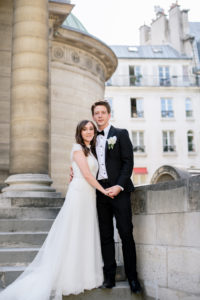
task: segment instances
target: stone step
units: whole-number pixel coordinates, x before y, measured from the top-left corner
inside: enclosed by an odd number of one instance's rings
[[[63,300],[120,300],[124,299],[125,300],[140,300],[145,299],[143,294],[131,294],[129,286],[127,282],[118,282],[114,288],[110,289],[99,289],[101,288],[94,289],[90,291],[85,291],[85,292],[78,295],[75,295],[63,296]]]
[[[75,295],[63,296],[63,300],[109,300],[123,300],[121,299],[128,300],[143,300],[148,298],[144,297],[143,293],[139,294],[131,294],[128,283],[125,281],[121,281],[123,282],[117,282],[115,287],[111,289],[99,289],[101,288],[90,290],[92,291],[85,291],[85,292],[78,295]],[[24,271],[25,267],[21,266],[17,266],[19,267],[13,267],[12,269],[9,267],[0,268],[0,290],[4,288],[10,284]]]
[[[60,209],[60,207],[44,208],[29,208],[19,207],[17,208],[1,208],[0,211],[0,219],[55,219]]]
[[[0,261],[0,288],[5,287],[14,281],[24,270],[29,263],[29,260],[28,262],[24,262],[23,259],[20,259],[23,261],[15,263],[13,258],[11,258],[9,264],[3,263],[2,265]],[[117,267],[116,280],[117,282],[126,280],[124,273],[124,268],[123,266],[119,266]],[[30,255],[29,258],[32,257],[32,260],[37,253],[38,249],[36,248],[32,249],[26,249],[28,253],[28,250],[31,250],[30,253],[27,254]],[[16,251],[20,257],[20,258],[23,258],[23,252],[21,249],[21,253],[20,253]],[[11,252],[10,251],[10,256],[12,254],[14,257],[15,253],[16,252]],[[0,252],[0,257],[1,257],[1,253]],[[7,256],[8,258],[9,256],[9,255]]]
[[[20,265],[16,266],[0,266],[0,288],[4,288],[13,282],[24,270],[26,266],[24,265]]]
[[[0,251],[0,267],[7,266],[14,266],[20,264],[25,264],[29,263],[33,260],[37,253],[39,249],[39,246],[38,248],[34,247],[34,248],[29,247],[27,248],[1,248]]]
[[[124,265],[118,264],[117,266],[116,275],[115,277],[116,281],[122,281],[126,280],[125,270],[124,269]]]
[[[55,219],[26,219],[22,220],[16,219],[0,219],[0,230],[3,232],[8,232],[27,231],[32,231],[36,232],[41,231],[49,231],[50,228],[54,220]]]
[[[64,202],[64,198],[46,198],[28,197],[14,197],[16,198],[6,197],[7,198],[0,197],[0,207],[42,207],[60,207],[62,206]]]
[[[48,232],[0,232],[0,247],[24,247],[28,246],[35,245],[41,246],[47,236]]]

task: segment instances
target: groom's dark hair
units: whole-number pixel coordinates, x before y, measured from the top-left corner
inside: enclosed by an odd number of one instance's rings
[[[100,106],[105,106],[107,110],[107,111],[110,115],[111,111],[111,108],[108,102],[109,101],[104,100],[100,100],[96,102],[92,105],[91,109],[92,113],[92,115],[94,115],[94,111],[95,107]]]

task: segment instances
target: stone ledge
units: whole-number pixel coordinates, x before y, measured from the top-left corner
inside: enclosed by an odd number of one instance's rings
[[[132,208],[133,214],[151,214],[168,213],[181,212],[200,211],[200,198],[199,194],[200,186],[200,175],[195,175],[187,178],[189,179],[184,179],[166,182],[159,183],[150,185],[140,186],[136,187],[134,192],[131,194],[132,200]]]

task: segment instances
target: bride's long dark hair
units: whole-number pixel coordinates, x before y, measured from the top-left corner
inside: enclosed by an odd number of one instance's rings
[[[97,129],[95,125],[92,121],[88,120],[83,120],[79,122],[76,128],[76,132],[75,136],[76,142],[82,146],[83,151],[86,157],[87,155],[88,157],[90,150],[96,158],[96,151],[95,149],[96,143]],[[91,147],[90,149],[86,146],[82,137],[82,131],[84,127],[85,127],[87,123],[91,123],[93,125],[94,131],[94,136],[90,143]]]

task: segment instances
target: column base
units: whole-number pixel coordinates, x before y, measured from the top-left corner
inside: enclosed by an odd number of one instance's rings
[[[51,185],[53,181],[51,179],[48,174],[15,174],[17,175],[12,175],[8,177],[5,181],[5,183],[9,185],[9,186],[3,188],[2,191],[1,198],[14,197],[19,197],[21,198],[26,197],[37,197],[44,198],[48,197],[53,198],[59,198],[61,197],[61,193],[57,193],[55,189],[50,186]]]

